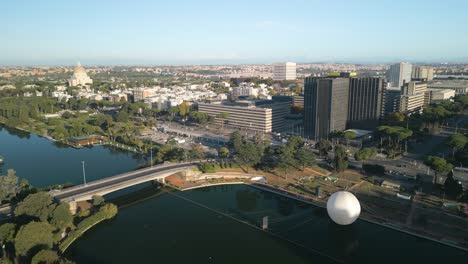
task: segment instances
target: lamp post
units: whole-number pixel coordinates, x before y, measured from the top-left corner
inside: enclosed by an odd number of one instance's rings
[[[86,182],[85,167],[85,161],[82,161],[82,165],[83,175],[84,185],[86,186],[87,183]]]

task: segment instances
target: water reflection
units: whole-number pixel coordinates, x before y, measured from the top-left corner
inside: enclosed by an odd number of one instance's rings
[[[245,189],[236,192],[236,196],[237,206],[238,209],[244,212],[251,212],[256,210],[257,208],[257,201],[259,197],[258,193],[253,190]]]

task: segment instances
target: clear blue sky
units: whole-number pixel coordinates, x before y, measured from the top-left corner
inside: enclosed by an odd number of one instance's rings
[[[0,5],[0,65],[74,64],[78,59],[84,64],[157,64],[266,63],[285,60],[301,62],[332,61],[361,62],[405,60],[414,61],[468,61],[468,0],[337,0],[333,1],[317,0],[121,0],[9,0],[1,0]]]

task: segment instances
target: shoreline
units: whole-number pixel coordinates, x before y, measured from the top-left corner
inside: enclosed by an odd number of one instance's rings
[[[74,145],[64,140],[59,140],[52,137],[48,135],[41,135],[35,131],[20,127],[13,127],[6,125],[4,121],[0,121],[0,125],[2,125],[7,128],[14,129],[25,132],[31,133],[39,137],[49,140],[53,142],[57,142],[76,149],[80,149],[85,147],[88,146],[110,146],[119,149],[139,154],[143,154],[143,153],[136,150],[135,149],[137,148],[130,149],[133,147],[124,144],[115,142],[113,143],[110,141],[102,143],[79,146]]]

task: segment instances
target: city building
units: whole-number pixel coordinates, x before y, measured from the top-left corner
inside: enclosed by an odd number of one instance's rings
[[[375,77],[353,77],[349,79],[350,84],[349,87],[348,114],[348,118],[347,127],[349,128],[372,129],[378,126],[382,111],[382,103],[383,91],[385,86],[385,82],[383,78]]]
[[[144,87],[138,87],[133,90],[134,100],[136,102],[141,101],[149,97],[156,95],[159,90],[160,87],[154,87],[150,88]]]
[[[456,95],[464,95],[468,93],[468,80],[454,80],[447,79],[443,80],[437,80],[429,81],[427,85],[428,89],[450,89],[455,90]]]
[[[455,90],[451,89],[443,89],[445,90],[437,89],[427,89],[425,93],[424,101],[424,105],[426,106],[433,103],[436,103],[451,99],[455,97]]]
[[[250,86],[246,85],[241,85],[238,87],[233,87],[232,90],[232,96],[235,98],[242,96],[244,96],[248,97],[252,96],[256,97],[258,95],[258,91],[254,88]]]
[[[421,113],[423,108],[424,104],[425,93],[427,89],[427,83],[418,81],[411,81],[406,83],[405,82],[401,89],[400,112],[408,114],[417,113]]]
[[[429,81],[433,80],[433,67],[429,66],[413,66],[412,69],[412,79],[426,79],[424,80]]]
[[[298,95],[293,97],[293,105],[296,106],[304,107],[304,95]]]
[[[87,75],[86,71],[82,65],[78,62],[77,66],[74,68],[74,72],[70,79],[68,81],[69,86],[77,86],[81,85],[92,84],[93,82],[91,78]]]
[[[390,66],[390,68],[387,73],[387,77],[389,82],[390,87],[402,87],[403,83],[405,82],[409,82],[411,79],[412,69],[412,65],[408,63],[404,62],[399,62],[401,63],[394,64]]]
[[[384,89],[383,96],[382,116],[384,116],[390,113],[394,112],[398,112],[400,109],[401,89],[402,88],[392,87],[388,87]]]
[[[257,132],[268,133],[272,133],[272,109],[268,108],[262,108],[246,103],[244,105],[240,104],[230,104],[226,102],[216,102],[212,103],[198,103],[198,111],[201,112],[206,113],[210,116],[215,117],[216,123],[220,125],[238,129],[243,129]],[[227,115],[227,119],[220,118],[220,117],[223,112]]]
[[[331,78],[309,77],[305,79],[304,100],[304,133],[305,137],[316,140],[325,138],[333,131],[340,131],[345,130],[348,114],[349,78]]]
[[[260,132],[269,133],[273,131],[280,131],[285,129],[287,121],[285,117],[291,113],[292,98],[287,96],[274,96],[272,100],[240,100],[235,102],[219,101],[214,101],[210,103],[198,103],[198,111],[207,113],[208,115],[213,116],[218,124],[238,129],[243,129]],[[225,120],[220,117],[221,113],[226,113],[227,117]]]
[[[283,63],[274,63],[273,66],[273,80],[295,80],[296,78],[296,63],[290,62],[287,62]]]

